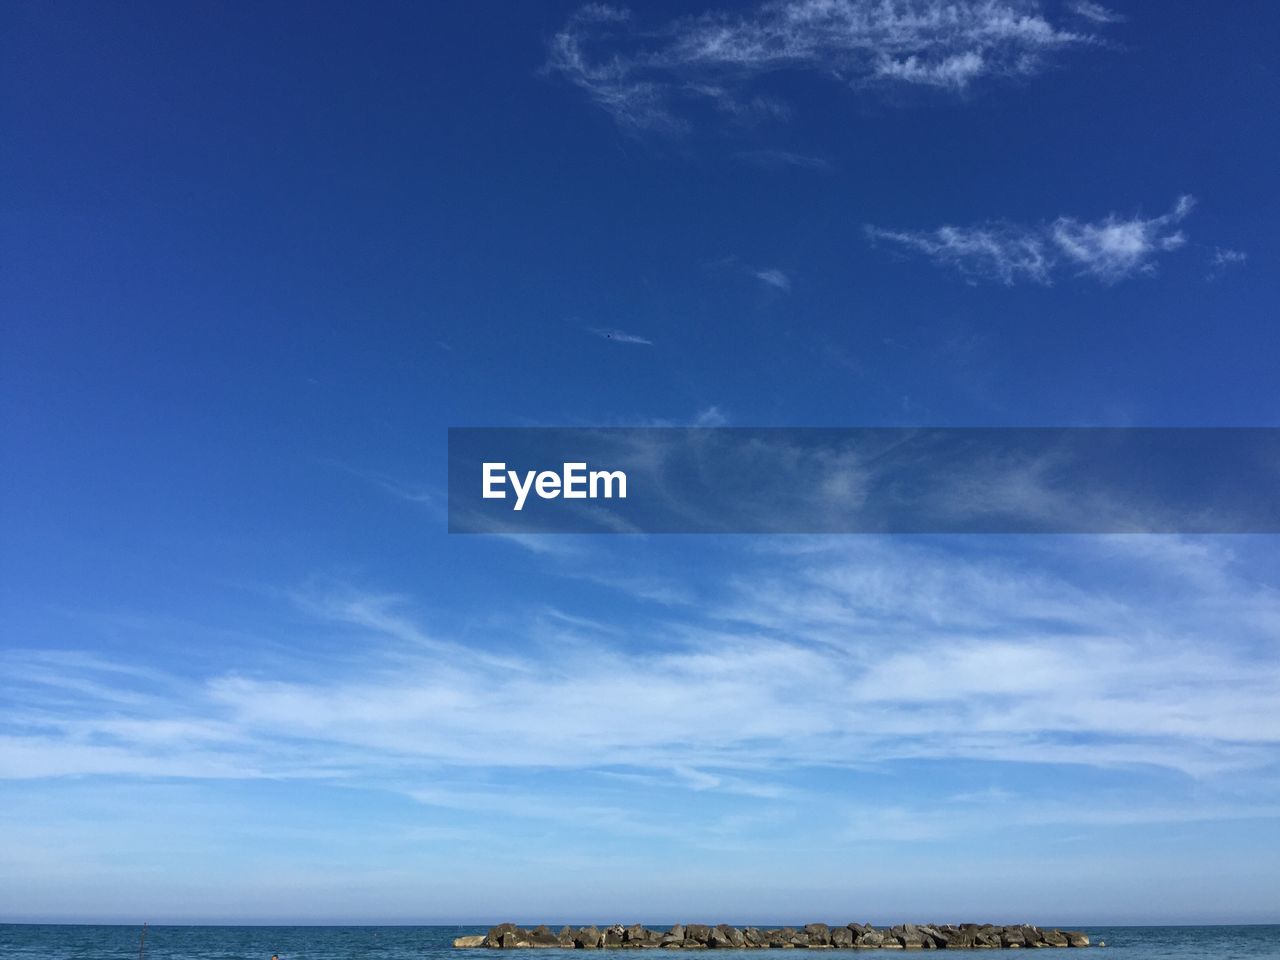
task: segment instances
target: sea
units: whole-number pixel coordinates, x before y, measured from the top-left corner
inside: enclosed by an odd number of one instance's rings
[[[422,960],[461,960],[465,957],[482,960],[490,951],[456,951],[451,944],[456,936],[485,932],[486,928],[466,926],[148,926],[141,960],[269,960],[274,953],[282,960]],[[1117,927],[1071,925],[1088,933],[1095,944],[1101,941],[1126,960],[1160,960],[1280,958],[1280,925]],[[134,960],[140,956],[140,928],[136,926],[0,924],[0,958],[7,960]],[[556,960],[570,951],[538,950],[536,960]],[[762,960],[762,950],[720,952]],[[884,955],[877,951],[856,951],[860,959]],[[831,960],[851,952],[834,951],[824,954]]]

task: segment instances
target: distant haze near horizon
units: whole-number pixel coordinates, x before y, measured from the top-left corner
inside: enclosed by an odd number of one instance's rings
[[[1047,0],[770,0],[764,3],[187,4],[12,0],[0,9],[3,115],[0,318],[0,920],[446,921],[1027,921],[1063,925],[1280,920],[1280,551],[1273,536],[607,536],[447,533],[447,429],[472,426],[1275,426],[1280,424],[1280,253],[1278,4],[1248,0],[1224,6]],[[1025,508],[1054,464],[1035,463],[999,496]],[[824,495],[856,498],[837,470]]]

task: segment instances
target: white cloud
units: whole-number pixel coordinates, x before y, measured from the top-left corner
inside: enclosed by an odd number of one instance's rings
[[[655,621],[631,619],[625,637],[533,616],[509,654],[426,635],[396,598],[340,592],[306,599],[302,606],[327,634],[348,629],[356,655],[303,651],[294,670],[272,663],[179,683],[70,660],[60,675],[49,674],[41,657],[12,654],[5,661],[6,730],[0,742],[0,776],[11,778],[98,774],[216,777],[395,778],[421,791],[446,767],[465,779],[467,771],[610,770],[653,774],[697,789],[769,796],[800,767],[862,767],[907,759],[1163,767],[1204,779],[1230,774],[1237,789],[1280,755],[1280,673],[1274,668],[1280,595],[1257,581],[1219,541],[1158,538],[1174,546],[1153,550],[1146,537],[1047,539],[1041,551],[974,554],[907,540],[851,538],[779,542],[738,560],[737,572],[714,586],[719,599],[695,608],[661,608]]]
[[[589,37],[597,39],[618,25],[630,21],[630,11],[602,4],[588,4],[575,13],[551,42],[547,69],[561,73],[586,92],[595,103],[613,115],[622,127],[678,130],[685,125],[668,111],[664,84],[638,78],[632,65],[617,55],[594,61],[588,57],[583,48]]]
[[[886,241],[925,256],[974,280],[993,280],[1010,286],[1019,282],[1051,283],[1056,272],[1067,271],[1111,284],[1131,277],[1155,273],[1157,256],[1183,247],[1187,237],[1175,226],[1187,217],[1194,205],[1194,198],[1182,195],[1169,213],[1151,218],[1121,218],[1112,213],[1098,222],[1063,216],[1050,223],[1031,226],[996,222],[965,226],[948,225],[924,231],[885,229],[868,225],[867,236],[875,241]]]
[[[901,59],[886,58],[876,64],[875,73],[877,77],[924,85],[962,89],[986,71],[986,63],[983,55],[972,50],[933,62],[925,61],[914,55]]]
[[[700,411],[695,417],[692,425],[696,427],[721,427],[727,424],[728,418],[717,405],[712,405]]]
[[[791,279],[784,271],[774,268],[755,270],[756,278],[768,285],[784,291],[791,289]]]
[[[914,252],[923,253],[941,265],[950,267],[971,278],[993,279],[1009,285],[1025,280],[1040,283],[1049,283],[1052,263],[1050,251],[1043,236],[1036,232],[1019,229],[1010,225],[990,224],[970,227],[943,226],[931,231],[906,231],[867,227],[868,236],[874,240],[890,241]]]
[[[1071,5],[1071,9],[1078,15],[1098,24],[1109,24],[1122,22],[1127,18],[1115,12],[1092,0],[1080,0]]]
[[[1232,267],[1242,265],[1247,262],[1248,257],[1245,252],[1227,248],[1217,247],[1210,260],[1209,279],[1215,279],[1221,276]]]
[[[1186,243],[1184,233],[1172,228],[1189,214],[1194,205],[1194,198],[1184,195],[1178,199],[1173,210],[1166,215],[1150,219],[1134,218],[1123,220],[1111,214],[1102,221],[1093,223],[1081,222],[1073,218],[1061,217],[1052,225],[1052,239],[1062,256],[1084,274],[1092,275],[1106,282],[1113,282],[1136,274],[1154,272],[1154,255],[1178,249]]]
[[[735,156],[745,161],[761,167],[773,169],[789,167],[818,171],[828,171],[832,169],[832,163],[824,157],[809,155],[781,149],[760,149],[740,152]]]
[[[326,461],[333,466],[370,483],[398,499],[430,508],[436,508],[433,512],[440,514],[444,513],[439,508],[442,498],[439,493],[424,486],[410,483],[382,473],[358,468],[339,461]]]
[[[714,10],[643,30],[631,30],[631,13],[625,8],[590,3],[574,14],[552,41],[547,68],[573,82],[625,127],[679,129],[687,123],[677,115],[679,105],[701,102],[735,114],[776,115],[786,108],[757,89],[757,81],[782,68],[840,77],[851,85],[897,84],[963,90],[981,77],[1035,74],[1051,52],[1091,42],[1093,37],[1052,24],[1033,0],[772,0],[741,14]],[[1110,22],[1089,4],[1094,25]]]
[[[600,328],[588,328],[588,332],[615,343],[638,345],[652,345],[653,341],[645,337],[618,329]]]

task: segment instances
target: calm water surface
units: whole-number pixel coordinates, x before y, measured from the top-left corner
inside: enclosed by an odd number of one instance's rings
[[[487,952],[459,954],[450,945],[455,936],[484,932],[484,928],[443,926],[317,927],[149,926],[144,960],[268,960],[274,952],[284,960],[408,960],[412,958],[455,960],[501,955]],[[1101,938],[1109,945],[1099,960],[1114,951],[1124,960],[1183,960],[1187,958],[1280,958],[1280,925],[1182,927],[1084,927],[1095,943]],[[138,957],[138,927],[128,926],[58,925],[0,925],[0,958],[7,960],[133,960]],[[862,960],[880,957],[903,958],[902,952],[824,952],[828,960],[856,956]],[[772,955],[767,951],[722,951],[725,960],[760,959]],[[563,960],[568,951],[544,951],[520,954],[542,960]],[[975,957],[1010,956],[1009,952],[985,952],[969,954]]]

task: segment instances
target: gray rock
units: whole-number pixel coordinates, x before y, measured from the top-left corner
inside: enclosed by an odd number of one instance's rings
[[[856,946],[863,946],[873,948],[877,948],[883,945],[885,938],[883,933],[868,925],[855,939]]]
[[[722,924],[717,926],[717,930],[727,937],[732,948],[739,949],[744,947],[746,943],[744,932],[739,929],[730,925]]]
[[[830,945],[830,929],[828,925],[824,923],[811,923],[805,925],[804,931],[807,936],[810,945]]]
[[[526,939],[531,946],[535,947],[552,948],[561,946],[560,942],[557,936],[550,928],[545,925],[541,925],[528,932]]]
[[[707,944],[711,934],[711,929],[708,925],[700,924],[689,924],[685,926],[685,934],[684,938],[686,942],[691,941],[703,945]]]
[[[659,939],[659,946],[669,948],[678,948],[682,946],[685,938],[685,927],[681,924],[676,924],[665,934]]]
[[[482,945],[487,948],[497,948],[501,947],[501,938],[508,933],[518,932],[519,928],[514,923],[502,923],[490,929],[486,935]]]
[[[485,934],[454,938],[453,945],[460,948],[528,949],[532,948],[623,949],[757,949],[767,947],[777,949],[1041,949],[1091,946],[1089,935],[1077,930],[1044,929],[1031,924],[996,925],[967,923],[938,925],[905,923],[878,930],[870,924],[853,923],[833,928],[824,923],[810,923],[801,928],[738,928],[731,925],[677,924],[665,932],[648,928],[641,924],[615,924],[602,929],[591,924],[577,929],[565,925],[557,934],[544,924],[528,930],[513,923],[498,924]]]
[[[1005,927],[1001,932],[1001,945],[1005,948],[1019,948],[1025,946],[1025,936],[1021,927]]]
[[[946,935],[946,947],[952,949],[964,949],[973,948],[977,943],[977,936],[975,932],[970,930],[958,930]]]

